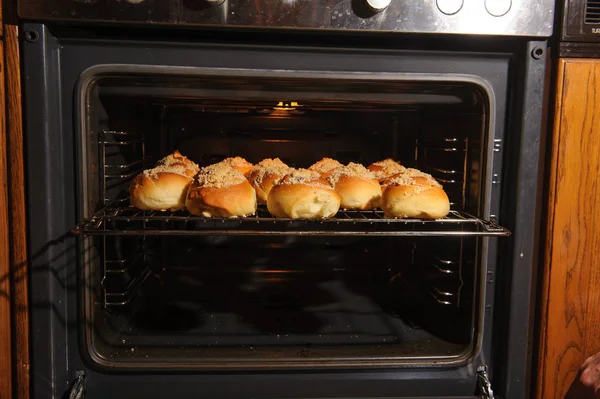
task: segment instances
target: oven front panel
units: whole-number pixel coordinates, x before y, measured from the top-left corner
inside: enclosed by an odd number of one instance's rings
[[[449,0],[425,1],[374,0],[323,0],[319,1],[297,0],[186,0],[168,1],[134,0],[112,1],[82,0],[20,0],[18,6],[20,16],[25,19],[34,20],[46,19],[76,22],[133,23],[144,25],[160,25],[210,27],[243,27],[264,29],[273,28],[350,32],[357,31],[412,33],[439,33],[547,37],[552,35],[554,0]]]
[[[319,397],[474,397],[478,365],[490,365],[494,381],[504,393],[517,392],[525,398],[526,365],[514,367],[495,376],[493,364],[505,364],[514,353],[525,356],[527,329],[532,314],[522,300],[531,292],[533,261],[535,254],[535,218],[521,219],[514,207],[528,191],[534,205],[536,183],[530,179],[517,181],[516,193],[511,190],[503,191],[500,176],[515,185],[511,178],[503,174],[507,149],[504,142],[512,143],[509,159],[518,158],[529,136],[539,145],[541,103],[529,110],[529,122],[535,126],[522,132],[521,105],[508,104],[509,95],[526,102],[529,97],[521,91],[526,77],[538,84],[545,65],[542,60],[529,76],[521,69],[526,63],[514,64],[515,53],[495,53],[349,49],[335,48],[216,45],[209,43],[119,42],[108,40],[55,36],[45,25],[27,24],[24,29],[29,40],[24,43],[29,211],[29,220],[41,222],[32,225],[29,238],[32,255],[32,317],[33,387],[36,397],[60,397],[80,372],[84,372],[88,397],[198,397]],[[124,374],[122,370],[101,367],[90,359],[82,319],[84,280],[81,253],[85,251],[85,241],[78,241],[69,233],[84,213],[81,198],[79,121],[77,112],[80,77],[91,68],[130,66],[162,68],[169,65],[176,68],[300,71],[304,74],[403,74],[468,76],[486,84],[493,99],[490,145],[489,173],[497,180],[489,186],[481,213],[511,227],[515,237],[530,245],[513,248],[512,242],[490,239],[480,275],[482,286],[481,346],[476,358],[466,365],[455,367],[417,367],[361,369],[360,365],[345,369],[272,371],[216,372],[193,370],[174,372],[144,370]],[[497,315],[494,305],[496,295],[511,306],[526,309],[515,320],[510,309]],[[528,165],[519,165],[518,171],[538,171],[536,148],[528,143]],[[502,294],[495,291],[497,273],[504,274],[505,282]],[[517,253],[498,263],[498,245],[505,254]],[[530,54],[533,44],[521,47],[521,54]],[[503,194],[507,211],[502,213],[500,199]],[[513,128],[510,139],[506,134],[507,122]],[[532,97],[534,101],[543,95],[542,90]],[[513,295],[520,295],[520,303],[513,302]],[[521,79],[508,80],[513,73]]]

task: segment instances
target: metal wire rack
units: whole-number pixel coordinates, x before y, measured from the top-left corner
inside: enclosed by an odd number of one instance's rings
[[[272,236],[279,235],[306,236],[505,236],[510,235],[510,231],[492,221],[482,220],[463,211],[452,210],[446,218],[434,220],[410,219],[386,219],[381,211],[341,211],[332,218],[315,220],[276,218],[271,217],[265,208],[260,207],[254,216],[239,218],[209,218],[192,215],[184,211],[172,212],[142,211],[130,206],[121,204],[108,206],[102,209],[89,218],[85,219],[72,230],[73,234],[89,235],[258,235]]]
[[[331,219],[315,220],[272,218],[264,207],[259,208],[255,215],[244,218],[208,218],[192,215],[185,211],[171,212],[142,211],[130,206],[126,193],[130,179],[150,164],[145,148],[145,136],[121,131],[104,130],[98,134],[101,209],[79,223],[72,231],[79,235],[99,236],[104,241],[112,238],[118,241],[134,239],[143,243],[147,236],[208,236],[212,235],[253,236],[374,236],[420,237],[435,236],[457,237],[480,236],[508,236],[511,232],[493,222],[481,219],[461,210],[465,204],[465,179],[468,143],[455,138],[446,138],[442,140],[424,140],[417,143],[420,167],[442,181],[448,192],[453,210],[447,217],[437,220],[405,219],[386,219],[381,211],[341,211]],[[129,304],[137,291],[151,275],[143,244],[122,256],[103,258],[102,301],[104,307],[117,307]],[[433,281],[423,281],[423,289],[441,306],[459,305],[461,273],[459,259],[450,260],[438,258],[426,264],[439,276]],[[452,155],[434,164],[430,164],[427,153],[441,151]]]

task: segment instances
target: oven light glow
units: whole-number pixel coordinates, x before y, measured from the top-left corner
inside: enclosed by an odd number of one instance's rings
[[[282,101],[281,101],[272,109],[276,110],[285,111],[290,111],[295,110],[299,107],[300,107],[299,103],[295,101],[286,102]]]

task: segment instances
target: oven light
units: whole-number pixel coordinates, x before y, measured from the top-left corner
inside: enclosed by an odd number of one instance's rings
[[[301,106],[296,102],[295,101],[287,102],[280,101],[275,107],[273,107],[274,110],[285,111],[292,111],[297,109],[297,108]]]

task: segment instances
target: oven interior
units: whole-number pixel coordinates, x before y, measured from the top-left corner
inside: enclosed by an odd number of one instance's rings
[[[284,226],[290,234],[268,235],[263,222],[241,235],[230,234],[226,220],[214,222],[220,234],[126,234],[128,220],[104,228],[122,230],[122,235],[98,235],[82,239],[82,309],[84,346],[92,362],[110,369],[226,369],[271,367],[329,367],[430,366],[466,363],[475,356],[481,339],[482,279],[486,266],[485,249],[489,238],[475,235],[441,235],[372,236],[367,233],[370,223],[356,224],[352,234],[337,235],[334,227],[325,234],[304,236],[296,233],[314,222],[300,221]],[[81,88],[81,214],[85,218],[114,203],[127,207],[127,187],[133,176],[176,149],[203,166],[231,156],[241,156],[254,163],[268,157],[278,157],[291,166],[306,167],[325,156],[344,162],[370,163],[389,157],[432,174],[449,194],[452,209],[481,217],[488,215],[486,191],[489,181],[486,171],[490,117],[489,97],[479,84],[457,79],[414,78],[245,76],[235,74],[198,76],[126,74],[100,75]],[[149,219],[138,228],[160,230],[162,225]],[[411,228],[417,232],[427,228],[416,223]]]

